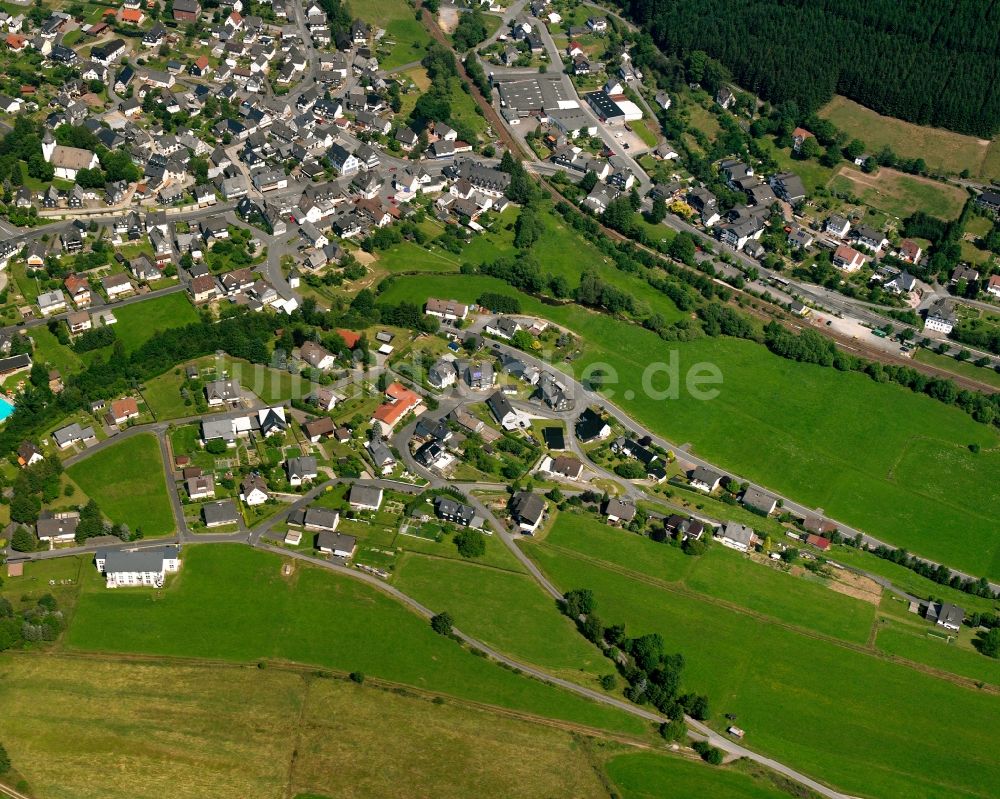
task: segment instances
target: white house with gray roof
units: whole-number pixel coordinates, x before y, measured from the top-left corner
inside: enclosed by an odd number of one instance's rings
[[[166,574],[178,572],[181,564],[180,551],[177,546],[168,545],[149,549],[138,549],[130,551],[114,550],[101,550],[95,554],[95,567],[106,579],[106,587],[111,588],[131,586],[147,586],[159,588],[163,586]]]

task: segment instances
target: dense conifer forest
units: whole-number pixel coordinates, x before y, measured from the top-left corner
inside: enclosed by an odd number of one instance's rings
[[[837,92],[888,116],[990,138],[1000,127],[1000,3],[995,0],[619,0],[632,20],[645,27],[665,55],[682,56],[701,49],[727,66],[737,84],[774,103],[793,100],[805,114],[817,109]]]

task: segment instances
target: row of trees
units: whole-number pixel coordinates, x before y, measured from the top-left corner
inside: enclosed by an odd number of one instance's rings
[[[628,682],[623,694],[630,700],[638,704],[651,704],[670,719],[675,725],[673,733],[678,740],[684,737],[683,722],[685,713],[698,720],[706,720],[709,716],[709,704],[706,696],[692,693],[681,693],[682,674],[685,663],[683,654],[666,652],[663,638],[657,633],[646,634],[633,638],[627,637],[625,625],[620,624],[605,626],[596,611],[596,601],[591,589],[575,589],[565,593],[560,608],[573,621],[584,636],[599,647],[614,662],[619,673]],[[613,686],[613,679],[605,684]]]
[[[725,65],[740,85],[774,103],[793,99],[806,113],[817,109],[839,92],[885,115],[990,138],[1000,127],[1000,94],[995,83],[1000,53],[996,33],[1000,10],[973,0],[929,0],[920,5],[919,13],[892,0],[851,0],[835,3],[803,3],[791,0],[710,0],[706,3],[689,0],[619,0],[627,13],[651,35],[653,42],[668,56],[679,57],[700,48]],[[701,82],[708,88],[728,78],[711,63]]]

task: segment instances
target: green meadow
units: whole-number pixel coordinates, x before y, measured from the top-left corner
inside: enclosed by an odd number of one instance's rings
[[[476,701],[485,702],[616,731],[642,735],[648,726],[635,718],[504,669],[432,632],[428,623],[376,589],[316,567],[296,564],[290,577],[281,576],[282,558],[238,545],[186,546],[181,571],[160,593],[149,590],[106,591],[95,576],[83,584],[75,615],[66,635],[66,646],[76,650],[209,658],[243,662],[278,659],[367,674]]]
[[[141,530],[146,537],[162,536],[174,531],[174,522],[159,445],[154,435],[143,433],[115,443],[66,469],[69,475],[87,495],[95,500],[106,517],[114,522],[127,524],[133,532]]]
[[[530,576],[473,564],[409,554],[400,563],[394,581],[396,586],[429,608],[448,610],[461,630],[504,652],[567,678],[585,682],[594,687],[597,677],[612,670],[610,662],[582,636]]]
[[[621,754],[610,759],[605,765],[605,771],[618,789],[622,799],[694,799],[702,797],[725,797],[729,799],[788,799],[789,794],[730,767],[714,768],[705,764],[645,752]]]
[[[177,292],[138,303],[134,303],[113,309],[117,320],[115,327],[116,335],[123,341],[126,352],[130,353],[162,331],[190,324],[198,321],[198,314],[185,293]]]
[[[889,798],[930,797],[993,797],[1000,788],[1000,764],[983,743],[1000,737],[1000,696],[978,692],[859,651],[853,647],[777,626],[770,620],[752,618],[698,598],[651,586],[587,560],[569,557],[541,543],[526,550],[561,589],[590,588],[596,596],[598,613],[606,624],[624,623],[630,635],[658,632],[663,636],[667,650],[681,652],[685,658],[684,689],[708,694],[714,727],[725,728],[724,713],[735,714],[739,725],[747,731],[746,744],[855,795]]]
[[[576,306],[551,307],[521,294],[522,311],[544,316],[577,332],[586,342],[581,357],[572,364],[576,374],[598,362],[619,379],[609,398],[649,428],[679,444],[691,442],[693,452],[893,544],[972,573],[1000,576],[1000,546],[991,509],[1000,503],[1000,483],[991,477],[1000,472],[1000,437],[994,429],[976,423],[963,412],[893,384],[879,384],[865,376],[781,359],[754,342],[725,338],[666,343],[646,330]],[[385,301],[423,301],[428,295],[473,301],[485,290],[517,295],[508,285],[480,276],[427,277],[418,279],[400,278],[382,296]],[[645,370],[652,364],[665,363],[676,356],[682,385],[690,368],[713,364],[723,376],[715,399],[697,400],[681,386],[676,399],[654,399],[644,385],[644,372],[652,389],[666,389],[666,378]],[[983,450],[973,455],[967,445],[977,442]]]

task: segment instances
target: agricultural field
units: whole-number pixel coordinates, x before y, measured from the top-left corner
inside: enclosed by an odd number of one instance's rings
[[[945,640],[923,620],[914,618],[916,623],[907,624],[888,619],[881,624],[875,643],[879,651],[929,665],[935,668],[962,676],[1000,686],[1000,661],[984,656],[973,649],[966,639],[963,645]],[[964,627],[959,637],[971,639],[971,631]]]
[[[73,465],[67,469],[68,474],[86,494],[96,501],[105,516],[114,522],[127,524],[134,532],[141,531],[147,537],[166,535],[174,530],[174,523],[159,445],[154,435],[143,433],[119,441]]]
[[[198,314],[184,292],[177,292],[141,302],[119,307],[112,307],[118,321],[114,328],[118,337],[122,340],[127,353],[134,351],[161,331],[186,325],[198,321]]]
[[[544,547],[555,549],[562,557],[598,560],[606,568],[615,567],[635,575],[635,579],[647,578],[655,587],[712,598],[732,610],[770,617],[776,623],[791,625],[852,643],[864,644],[870,635],[876,614],[874,605],[831,591],[824,583],[794,576],[775,566],[751,562],[744,557],[720,545],[713,546],[701,557],[689,557],[676,547],[608,526],[601,519],[574,513],[560,513],[543,542]]]
[[[396,795],[462,797],[478,792],[494,796],[607,796],[586,752],[570,732],[451,700],[435,704],[427,695],[394,691],[371,680],[360,686],[342,679],[323,679],[310,672],[237,666],[135,662],[50,655],[41,657],[6,657],[0,660],[0,699],[7,711],[5,744],[14,764],[35,795],[83,799],[120,795],[143,799],[168,795],[182,799],[277,799],[288,796],[322,796],[352,798]],[[642,768],[673,774],[666,756],[644,757]],[[684,765],[685,781],[716,777],[708,768]],[[600,753],[619,754],[625,747],[597,740],[590,745]],[[621,772],[631,779],[631,768]]]
[[[916,553],[977,574],[1000,577],[1000,542],[992,533],[991,507],[1000,501],[1000,489],[990,477],[1000,469],[1000,435],[958,410],[891,384],[878,384],[864,376],[778,358],[754,342],[721,338],[667,344],[650,332],[575,306],[551,307],[518,293],[502,282],[478,276],[399,280],[381,296],[384,301],[422,301],[429,295],[473,302],[483,291],[497,291],[520,299],[523,312],[542,315],[579,333],[588,344],[572,368],[578,376],[590,364],[602,363],[618,379],[608,396],[633,417],[674,442],[696,442],[695,453],[812,507],[821,507],[831,516]],[[715,399],[700,402],[679,388],[677,399],[655,399],[642,387],[642,374],[652,365],[665,363],[675,356],[681,377],[696,365],[714,364],[724,377]],[[817,405],[815,397],[838,396],[838,403]],[[650,375],[653,388],[667,388],[667,380]],[[977,442],[983,450],[975,455],[967,447]]]
[[[964,190],[952,185],[882,167],[875,174],[866,174],[852,167],[842,166],[830,181],[829,188],[839,193],[849,193],[859,198],[863,203],[900,219],[907,217],[918,210],[946,220],[957,218],[968,196]]]
[[[452,560],[447,561],[412,554],[405,556],[397,569],[393,584],[428,607],[447,609],[460,629],[510,655],[542,667],[551,673],[595,687],[597,677],[612,670],[610,662],[577,632],[573,624],[560,613],[553,602],[529,576]]]
[[[855,646],[817,638],[741,614],[702,599],[660,589],[592,562],[564,556],[541,545],[527,550],[561,590],[586,587],[594,591],[598,612],[605,623],[624,623],[631,634],[659,632],[668,650],[685,656],[684,688],[709,695],[713,723],[718,729],[728,724],[723,714],[733,713],[747,732],[746,744],[853,794],[887,798],[940,795],[942,784],[948,797],[991,797],[1000,789],[1000,765],[981,745],[1000,734],[1000,696],[973,690],[873,656]]]
[[[973,177],[991,178],[1000,177],[1000,163],[987,156],[995,146],[990,141],[945,130],[918,125],[882,115],[842,96],[837,96],[819,111],[819,115],[854,137],[864,141],[869,151],[877,151],[888,145],[899,156],[906,158],[923,158],[932,171],[957,174],[967,168]]]
[[[664,797],[689,798],[715,796],[731,799],[788,799],[789,794],[734,767],[708,769],[704,764],[673,758],[667,758],[649,753],[627,753],[615,755],[605,763],[605,771],[617,788],[622,799],[660,799]]]
[[[468,652],[454,642],[433,633],[427,623],[375,589],[317,567],[296,564],[290,576],[281,576],[282,558],[238,545],[186,546],[182,571],[161,591],[108,592],[94,571],[84,582],[74,618],[65,636],[65,646],[72,651],[127,653],[209,658],[241,663],[272,659],[311,664],[345,671],[360,670],[366,674],[456,696],[630,734],[643,734],[648,727],[636,718],[517,675]]]

